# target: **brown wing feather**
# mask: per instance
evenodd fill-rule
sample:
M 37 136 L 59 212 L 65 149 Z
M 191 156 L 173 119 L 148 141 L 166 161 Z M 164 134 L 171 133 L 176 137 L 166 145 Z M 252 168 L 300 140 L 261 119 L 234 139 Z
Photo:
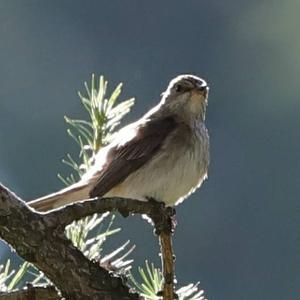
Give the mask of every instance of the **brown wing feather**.
M 143 123 L 138 127 L 136 136 L 123 145 L 118 145 L 111 149 L 112 160 L 105 166 L 97 176 L 98 178 L 95 185 L 90 192 L 90 197 L 101 197 L 118 184 L 125 180 L 127 176 L 139 168 L 155 155 L 162 145 L 169 133 L 175 129 L 177 125 L 175 119 L 171 116 L 167 117 L 161 118 Z

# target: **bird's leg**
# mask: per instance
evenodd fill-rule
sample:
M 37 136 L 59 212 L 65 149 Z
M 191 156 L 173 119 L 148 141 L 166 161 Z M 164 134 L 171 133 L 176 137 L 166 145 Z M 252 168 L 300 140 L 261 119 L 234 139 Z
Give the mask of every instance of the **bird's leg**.
M 161 256 L 163 275 L 164 277 L 163 290 L 158 292 L 157 296 L 162 296 L 164 300 L 171 300 L 178 299 L 177 295 L 174 291 L 174 265 L 175 257 L 173 253 L 172 236 L 174 232 L 176 225 L 176 221 L 175 217 L 176 213 L 175 209 L 171 207 L 165 207 L 165 204 L 163 202 L 159 202 L 152 198 L 147 198 L 153 205 L 153 209 L 150 217 L 151 217 L 155 227 L 155 234 L 159 235 L 159 240 L 161 251 Z

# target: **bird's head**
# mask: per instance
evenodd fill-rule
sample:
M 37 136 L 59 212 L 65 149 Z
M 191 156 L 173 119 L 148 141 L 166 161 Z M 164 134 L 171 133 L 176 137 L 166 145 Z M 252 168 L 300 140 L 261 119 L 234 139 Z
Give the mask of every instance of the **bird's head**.
M 182 117 L 185 119 L 192 119 L 199 118 L 204 120 L 207 103 L 208 94 L 209 88 L 205 80 L 193 75 L 180 75 L 171 80 L 166 91 L 162 95 L 162 99 L 161 103 L 169 110 L 177 115 Z

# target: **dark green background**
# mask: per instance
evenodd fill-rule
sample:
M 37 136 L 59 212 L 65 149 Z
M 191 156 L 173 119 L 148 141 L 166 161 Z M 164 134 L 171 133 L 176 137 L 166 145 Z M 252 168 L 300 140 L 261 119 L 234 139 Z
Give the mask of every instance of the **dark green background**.
M 300 209 L 299 199 L 300 181 L 299 97 L 300 57 L 299 16 L 300 2 L 295 0 L 229 1 L 174 0 L 166 1 L 58 1 L 0 0 L 0 180 L 27 200 L 60 188 L 61 184 L 56 177 L 57 172 L 66 170 L 60 161 L 66 152 L 76 153 L 76 147 L 66 134 L 63 116 L 83 117 L 76 93 L 79 89 L 83 91 L 83 81 L 89 80 L 91 73 L 104 74 L 113 86 L 120 81 L 124 82 L 124 97 L 136 96 L 136 104 L 126 123 L 134 120 L 156 103 L 171 77 L 181 73 L 191 73 L 205 77 L 211 86 L 207 121 L 211 137 L 211 165 L 208 180 L 199 191 L 177 209 L 179 224 L 175 239 L 177 259 L 177 277 L 181 284 L 200 281 L 210 299 L 243 300 L 298 299 L 300 295 L 299 225 Z M 157 262 L 157 249 L 149 225 L 137 218 L 119 221 L 124 232 L 109 245 L 116 245 L 129 237 L 138 246 L 133 255 L 139 265 L 148 257 Z

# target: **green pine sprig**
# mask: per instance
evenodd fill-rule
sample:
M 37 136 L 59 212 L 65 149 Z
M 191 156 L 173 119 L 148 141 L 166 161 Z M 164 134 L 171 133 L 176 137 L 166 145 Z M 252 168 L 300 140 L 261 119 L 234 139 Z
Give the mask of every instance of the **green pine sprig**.
M 150 264 L 146 259 L 144 267 L 139 267 L 138 271 L 141 282 L 138 281 L 130 271 L 129 280 L 132 286 L 147 300 L 158 300 L 162 298 L 157 294 L 162 290 L 163 284 L 163 276 L 161 270 L 155 267 L 153 263 Z M 180 288 L 175 291 L 177 295 L 179 300 L 207 300 L 204 295 L 204 291 L 199 288 L 199 283 L 194 284 L 190 284 L 186 286 Z
M 65 116 L 65 120 L 69 127 L 67 131 L 70 137 L 76 142 L 79 147 L 79 163 L 69 154 L 62 162 L 72 168 L 75 175 L 72 173 L 66 177 L 58 175 L 63 182 L 68 185 L 73 183 L 78 179 L 90 168 L 94 161 L 96 154 L 101 148 L 109 143 L 122 118 L 129 112 L 134 103 L 133 98 L 117 103 L 122 91 L 122 83 L 118 84 L 109 96 L 107 95 L 108 85 L 108 81 L 101 75 L 97 81 L 95 75 L 93 75 L 89 86 L 85 81 L 86 96 L 79 92 L 78 94 L 82 105 L 86 111 L 88 116 L 87 120 L 75 119 Z M 130 268 L 131 260 L 124 261 L 120 261 L 120 255 L 124 260 L 133 249 L 127 242 L 111 253 L 106 255 L 102 253 L 104 243 L 108 237 L 120 231 L 120 228 L 112 228 L 115 215 L 111 215 L 108 225 L 104 225 L 109 214 L 100 215 L 96 214 L 71 224 L 66 229 L 66 235 L 73 243 L 77 247 L 90 259 L 98 260 L 99 264 L 115 271 L 124 272 Z

